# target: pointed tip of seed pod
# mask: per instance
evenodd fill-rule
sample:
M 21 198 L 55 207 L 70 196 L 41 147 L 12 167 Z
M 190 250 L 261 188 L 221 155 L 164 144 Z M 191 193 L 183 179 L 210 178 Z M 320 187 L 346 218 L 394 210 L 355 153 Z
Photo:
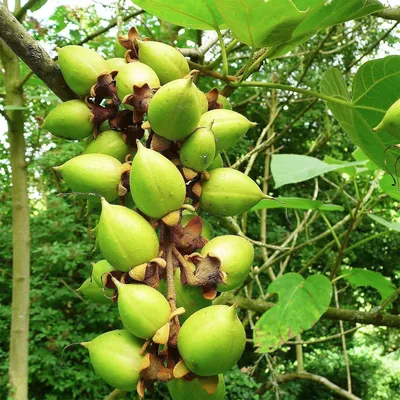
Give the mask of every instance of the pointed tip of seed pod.
M 237 303 L 234 303 L 233 305 L 229 307 L 229 312 L 232 317 L 236 318 L 237 316 L 237 310 L 236 310 L 238 306 Z
M 52 167 L 53 170 L 57 172 L 62 170 L 63 165 L 59 166 Z
M 250 125 L 251 127 L 255 127 L 259 125 L 259 124 L 255 122 L 251 122 L 250 120 Z
M 113 283 L 114 283 L 118 290 L 122 287 L 123 284 L 114 277 L 111 278 Z
M 79 344 L 84 347 L 87 348 L 88 348 L 88 347 L 90 343 L 91 342 L 80 342 Z
M 145 149 L 145 147 L 138 138 L 137 140 L 136 138 L 136 143 L 138 152 L 144 149 Z
M 63 49 L 60 47 L 56 47 L 56 52 L 59 53 L 61 53 L 59 52 Z
M 103 197 L 101 197 L 101 201 L 102 207 L 106 207 L 106 206 L 110 205 L 107 200 Z
M 376 127 L 372 129 L 374 131 L 372 132 L 377 132 L 382 130 L 383 128 L 384 130 L 384 120 L 382 120 Z

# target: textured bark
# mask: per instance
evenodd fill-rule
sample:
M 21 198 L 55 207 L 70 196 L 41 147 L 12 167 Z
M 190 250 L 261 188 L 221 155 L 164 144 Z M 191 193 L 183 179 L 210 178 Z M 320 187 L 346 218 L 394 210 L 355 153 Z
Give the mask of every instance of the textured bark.
M 357 310 L 339 309 L 329 307 L 327 311 L 323 314 L 322 318 L 332 320 L 340 320 L 363 324 L 369 324 L 377 326 L 385 326 L 389 327 L 400 328 L 400 316 L 376 313 L 370 313 L 358 311 Z M 254 311 L 261 314 L 275 306 L 275 303 L 264 301 L 260 299 L 250 299 L 240 296 L 234 296 L 225 292 L 215 300 L 213 304 L 237 304 L 240 308 Z
M 77 97 L 68 87 L 65 82 L 57 64 L 39 44 L 25 29 L 11 13 L 7 9 L 3 4 L 0 4 L 0 36 L 13 52 L 22 59 L 37 76 L 59 97 L 64 101 Z
M 29 214 L 27 182 L 27 166 L 25 158 L 24 117 L 22 110 L 9 110 L 7 114 L 8 132 L 8 138 L 10 146 L 10 158 L 12 173 L 12 220 L 13 242 L 13 269 L 12 292 L 12 310 L 10 335 L 9 396 L 15 400 L 28 400 L 28 351 L 29 317 L 30 262 L 30 247 Z M 5 86 L 6 92 L 5 105 L 22 106 L 24 102 L 22 89 L 19 84 L 20 80 L 20 71 L 18 58 L 6 45 L 0 38 L 0 55 L 5 73 Z

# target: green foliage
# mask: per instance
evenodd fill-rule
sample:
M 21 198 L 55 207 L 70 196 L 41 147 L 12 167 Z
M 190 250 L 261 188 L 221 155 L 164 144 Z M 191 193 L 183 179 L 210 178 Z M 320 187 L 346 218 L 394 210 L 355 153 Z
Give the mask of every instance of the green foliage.
M 396 140 L 386 131 L 376 132 L 371 130 L 378 125 L 387 110 L 398 98 L 398 93 L 396 89 L 400 84 L 400 56 L 390 56 L 368 62 L 362 65 L 355 76 L 353 86 L 352 101 L 348 93 L 347 86 L 340 71 L 336 69 L 332 69 L 326 72 L 321 83 L 321 92 L 330 96 L 342 99 L 352 103 L 348 105 L 332 103 L 328 101 L 328 105 L 344 130 L 348 134 L 355 144 L 359 146 L 368 157 L 382 169 L 386 170 L 386 163 L 395 174 L 394 167 L 396 158 L 392 151 L 385 151 L 389 145 L 396 144 Z
M 324 162 L 312 157 L 300 155 L 288 154 L 279 154 L 272 157 L 271 170 L 275 184 L 275 189 L 285 185 L 305 181 L 332 171 L 343 170 L 343 168 L 356 166 L 365 165 L 366 161 L 335 164 Z
M 271 352 L 282 346 L 286 341 L 307 329 L 310 329 L 319 319 L 327 309 L 330 303 L 332 295 L 332 286 L 328 278 L 323 275 L 314 275 L 310 276 L 305 280 L 301 275 L 294 273 L 289 273 L 280 277 L 271 283 L 268 288 L 268 293 L 277 293 L 279 297 L 276 306 L 264 313 L 257 322 L 254 331 L 254 342 L 259 352 Z
M 396 289 L 394 285 L 387 279 L 379 273 L 358 268 L 353 268 L 349 273 L 345 273 L 343 277 L 344 279 L 353 285 L 358 287 L 363 286 L 370 286 L 377 290 L 380 294 L 383 300 L 384 300 L 393 294 Z

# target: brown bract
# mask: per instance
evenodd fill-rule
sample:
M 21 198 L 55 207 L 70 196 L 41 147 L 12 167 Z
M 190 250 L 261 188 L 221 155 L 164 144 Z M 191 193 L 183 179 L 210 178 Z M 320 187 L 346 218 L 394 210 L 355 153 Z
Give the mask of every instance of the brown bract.
M 179 224 L 170 228 L 171 236 L 173 242 L 178 251 L 182 254 L 190 254 L 197 250 L 202 248 L 206 244 L 208 240 L 200 236 L 202 229 L 202 222 L 200 216 L 195 216 L 197 217 L 192 218 L 184 228 Z
M 143 120 L 143 116 L 147 113 L 150 102 L 155 93 L 157 89 L 151 89 L 147 83 L 140 87 L 133 85 L 133 94 L 128 95 L 124 98 L 122 103 L 125 105 L 129 105 L 133 107 L 134 111 L 134 115 L 133 122 L 138 123 Z
M 89 97 L 88 95 L 85 100 L 91 111 L 92 116 L 92 120 L 94 124 L 94 137 L 96 138 L 99 133 L 99 128 L 103 122 L 115 118 L 119 110 L 120 102 L 117 96 L 115 81 L 115 78 L 118 73 L 117 71 L 112 71 L 112 72 L 100 75 L 98 78 L 98 83 L 92 86 Z
M 129 276 L 136 281 L 145 283 L 145 284 L 156 289 L 158 288 L 161 277 L 165 276 L 165 271 L 166 263 L 164 259 L 160 258 L 156 258 L 145 264 L 140 265 L 133 268 L 129 272 Z
M 141 127 L 141 123 L 133 123 L 133 111 L 129 110 L 123 110 L 118 112 L 114 118 L 110 120 L 110 127 L 115 130 L 120 130 L 123 138 L 128 145 L 136 149 L 137 147 L 137 140 L 141 140 L 143 138 L 145 131 Z
M 219 90 L 216 88 L 212 88 L 206 95 L 206 96 L 208 103 L 208 109 L 209 111 L 223 108 L 223 106 L 222 104 L 217 102 L 217 101 L 219 94 Z
M 217 294 L 217 285 L 222 284 L 226 282 L 226 275 L 221 269 L 221 260 L 216 256 L 209 254 L 205 257 L 202 256 L 198 253 L 194 253 L 189 256 L 186 256 L 183 260 L 178 257 L 181 267 L 181 282 L 183 285 L 188 284 L 192 286 L 201 286 L 202 288 L 203 297 L 209 300 L 211 300 L 215 298 Z M 191 263 L 195 266 L 194 273 L 188 263 Z
M 128 33 L 127 37 L 122 36 L 118 36 L 118 40 L 121 45 L 122 46 L 126 49 L 130 51 L 125 54 L 126 61 L 128 62 L 128 63 L 138 59 L 139 58 L 138 53 L 139 50 L 137 45 L 135 42 L 135 40 L 149 41 L 149 38 L 140 38 L 140 34 L 139 33 L 135 27 L 131 27 Z

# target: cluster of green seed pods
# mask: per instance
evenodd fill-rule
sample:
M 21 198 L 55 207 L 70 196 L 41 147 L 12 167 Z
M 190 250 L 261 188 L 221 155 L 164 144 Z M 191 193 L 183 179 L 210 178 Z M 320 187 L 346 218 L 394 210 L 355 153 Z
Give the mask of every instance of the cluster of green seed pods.
M 221 400 L 225 398 L 224 373 L 235 365 L 244 350 L 246 335 L 234 306 L 214 305 L 212 301 L 218 293 L 238 289 L 245 282 L 254 261 L 254 248 L 244 237 L 228 235 L 216 236 L 208 218 L 232 216 L 247 212 L 266 196 L 250 177 L 234 169 L 225 168 L 221 153 L 237 144 L 255 124 L 242 115 L 234 111 L 228 99 L 213 89 L 206 95 L 194 82 L 197 71 L 190 71 L 187 61 L 177 49 L 163 43 L 143 40 L 130 36 L 115 45 L 115 57 L 107 60 L 92 50 L 78 46 L 67 46 L 59 50 L 59 66 L 67 84 L 80 98 L 57 105 L 46 117 L 42 126 L 55 136 L 70 140 L 83 140 L 83 152 L 56 168 L 71 191 L 88 199 L 88 213 L 97 223 L 93 231 L 101 260 L 92 264 L 92 271 L 77 291 L 88 300 L 118 308 L 120 325 L 125 329 L 107 332 L 90 341 L 81 343 L 88 351 L 95 372 L 114 388 L 142 393 L 147 382 L 153 380 L 167 382 L 172 399 Z M 164 362 L 170 346 L 174 349 L 171 358 Z M 180 364 L 187 375 L 174 371 Z M 98 98 L 100 92 L 107 92 L 103 100 Z

